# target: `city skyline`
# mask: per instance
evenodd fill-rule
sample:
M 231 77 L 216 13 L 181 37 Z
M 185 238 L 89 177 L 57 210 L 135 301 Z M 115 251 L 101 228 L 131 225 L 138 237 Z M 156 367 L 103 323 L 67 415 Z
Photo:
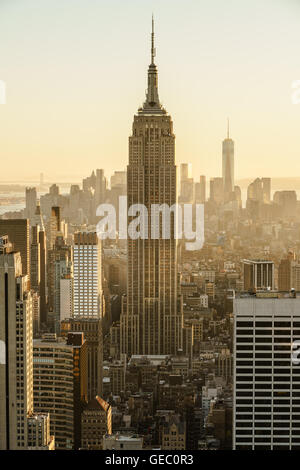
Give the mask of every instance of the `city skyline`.
M 144 52 L 148 47 L 149 18 L 154 10 L 159 50 L 157 61 L 159 67 L 161 96 L 176 121 L 177 164 L 188 161 L 193 164 L 194 174 L 205 174 L 209 177 L 221 176 L 222 142 L 226 135 L 226 119 L 230 118 L 231 136 L 235 143 L 236 179 L 255 176 L 257 166 L 261 176 L 292 176 L 298 158 L 300 145 L 297 137 L 300 106 L 292 104 L 292 82 L 298 79 L 296 62 L 299 33 L 297 26 L 297 12 L 300 6 L 293 2 L 256 2 L 242 6 L 235 0 L 226 3 L 215 0 L 208 5 L 203 2 L 173 3 L 152 1 L 140 8 L 135 0 L 92 3 L 88 10 L 82 1 L 48 2 L 38 5 L 36 0 L 30 0 L 25 8 L 19 0 L 13 2 L 3 2 L 0 6 L 0 45 L 2 63 L 0 78 L 7 84 L 7 103 L 0 108 L 0 123 L 3 153 L 7 162 L 6 180 L 25 178 L 43 172 L 53 178 L 58 173 L 74 178 L 88 171 L 86 167 L 103 167 L 109 175 L 115 168 L 124 169 L 126 164 L 129 121 L 134 109 L 133 103 L 142 103 L 146 85 L 143 73 L 147 63 Z M 13 34 L 8 28 L 13 17 L 17 27 Z
M 285 97 L 285 81 L 294 69 L 295 40 L 300 34 L 296 27 L 296 1 L 253 1 L 242 8 L 238 0 L 199 2 L 172 0 L 94 0 L 84 4 L 82 0 L 0 1 L 0 56 L 4 65 L 0 77 L 0 132 L 3 178 L 22 178 L 23 184 L 0 184 L 0 450 L 38 450 L 109 451 L 96 454 L 104 464 L 200 464 L 198 450 L 300 450 L 300 177 L 296 177 L 299 148 L 297 110 L 300 103 L 300 80 L 291 80 L 289 104 Z M 8 84 L 7 103 L 3 98 L 2 72 Z M 296 176 L 283 178 L 291 168 Z M 145 98 L 140 84 L 147 82 Z M 9 40 L 3 49 L 1 35 Z M 60 181 L 66 171 L 68 183 Z M 121 458 L 123 451 L 133 452 Z M 224 120 L 225 133 L 219 125 Z

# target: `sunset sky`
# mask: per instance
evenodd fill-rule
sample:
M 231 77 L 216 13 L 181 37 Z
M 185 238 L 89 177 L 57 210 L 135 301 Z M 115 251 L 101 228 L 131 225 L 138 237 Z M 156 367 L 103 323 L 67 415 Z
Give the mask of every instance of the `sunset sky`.
M 300 176 L 300 104 L 292 104 L 292 82 L 300 78 L 300 0 L 36 0 L 0 0 L 0 79 L 7 83 L 7 103 L 0 106 L 0 152 L 1 158 L 0 181 L 35 179 L 44 171 L 45 180 L 72 181 L 88 175 L 94 168 L 104 168 L 107 174 L 126 168 L 128 157 L 128 142 L 134 113 L 144 101 L 150 52 L 151 13 L 155 18 L 156 63 L 158 67 L 160 99 L 173 119 L 176 138 L 176 163 L 191 162 L 195 180 L 203 173 L 208 177 L 221 175 L 221 145 L 226 133 L 227 115 L 230 119 L 231 136 L 235 142 L 235 169 L 237 178 L 260 176 Z

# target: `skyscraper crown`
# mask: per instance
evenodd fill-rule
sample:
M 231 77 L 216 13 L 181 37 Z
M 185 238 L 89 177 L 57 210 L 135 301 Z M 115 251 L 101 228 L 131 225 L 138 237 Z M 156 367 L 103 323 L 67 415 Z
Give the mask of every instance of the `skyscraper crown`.
M 158 75 L 157 68 L 154 62 L 154 58 L 156 54 L 156 50 L 154 46 L 154 19 L 152 14 L 152 22 L 151 45 L 151 62 L 148 69 L 148 86 L 146 94 L 146 100 L 143 105 L 143 107 L 139 109 L 139 114 L 165 114 L 166 112 L 160 103 L 159 99 L 158 90 Z

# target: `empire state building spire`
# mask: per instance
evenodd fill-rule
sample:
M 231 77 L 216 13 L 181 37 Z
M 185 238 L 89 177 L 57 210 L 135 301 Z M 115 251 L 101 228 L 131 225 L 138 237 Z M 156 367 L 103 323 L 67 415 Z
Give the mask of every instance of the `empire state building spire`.
M 154 62 L 154 59 L 156 54 L 156 50 L 154 44 L 154 19 L 152 15 L 152 22 L 151 45 L 151 62 L 148 69 L 148 86 L 146 94 L 146 100 L 143 106 L 139 111 L 140 114 L 165 114 L 166 112 L 162 107 L 159 100 L 158 91 L 158 75 L 157 68 Z
M 152 26 L 151 43 L 151 64 L 154 65 L 155 50 L 154 43 L 154 18 L 152 14 Z
M 148 72 L 148 88 L 144 105 L 134 116 L 131 134 L 129 138 L 129 160 L 127 168 L 127 210 L 142 205 L 146 209 L 141 216 L 146 226 L 150 228 L 145 239 L 139 236 L 127 239 L 127 268 L 128 272 L 127 295 L 124 299 L 120 318 L 120 352 L 129 356 L 134 354 L 143 355 L 176 355 L 183 344 L 183 306 L 182 297 L 178 289 L 176 225 L 170 221 L 170 230 L 168 238 L 164 236 L 164 222 L 169 216 L 159 217 L 159 233 L 154 237 L 151 233 L 153 208 L 173 208 L 177 201 L 175 151 L 175 138 L 171 116 L 167 114 L 159 102 L 157 86 L 157 70 L 154 62 L 155 56 L 153 19 L 152 20 L 151 49 L 151 61 Z M 135 216 L 128 215 L 128 228 L 132 223 Z

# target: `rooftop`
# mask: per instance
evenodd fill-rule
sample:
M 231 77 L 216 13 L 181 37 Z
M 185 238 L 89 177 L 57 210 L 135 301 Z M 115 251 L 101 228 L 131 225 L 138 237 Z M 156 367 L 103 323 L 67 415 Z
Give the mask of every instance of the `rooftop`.
M 112 435 L 107 434 L 103 437 L 107 440 L 130 441 L 134 441 L 138 442 L 141 441 L 142 437 L 140 437 L 136 434 L 123 434 L 117 433 L 115 434 L 110 434 Z
M 236 292 L 236 298 L 239 299 L 251 298 L 262 299 L 274 298 L 281 299 L 289 299 L 300 298 L 300 292 L 294 291 L 296 290 L 291 290 L 290 292 L 286 291 L 280 291 L 262 290 L 258 290 L 255 292 Z

